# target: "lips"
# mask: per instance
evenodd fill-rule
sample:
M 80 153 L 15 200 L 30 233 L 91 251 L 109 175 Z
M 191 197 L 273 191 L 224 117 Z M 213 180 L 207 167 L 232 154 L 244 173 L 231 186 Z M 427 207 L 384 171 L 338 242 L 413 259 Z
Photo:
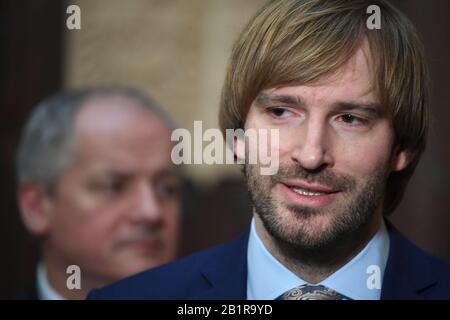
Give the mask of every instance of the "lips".
M 326 186 L 318 184 L 310 184 L 300 181 L 289 180 L 284 182 L 283 183 L 283 184 L 292 189 L 296 189 L 311 193 L 328 194 L 334 193 L 339 191 L 327 186 Z
M 163 242 L 161 238 L 153 234 L 136 234 L 123 239 L 122 239 L 117 243 L 118 247 L 125 248 L 137 248 L 144 249 L 152 251 L 160 251 L 163 247 Z
M 300 181 L 292 181 L 286 181 L 278 184 L 278 188 L 287 202 L 295 205 L 308 207 L 319 208 L 325 206 L 329 204 L 335 200 L 340 191 L 328 186 L 317 184 L 311 184 Z

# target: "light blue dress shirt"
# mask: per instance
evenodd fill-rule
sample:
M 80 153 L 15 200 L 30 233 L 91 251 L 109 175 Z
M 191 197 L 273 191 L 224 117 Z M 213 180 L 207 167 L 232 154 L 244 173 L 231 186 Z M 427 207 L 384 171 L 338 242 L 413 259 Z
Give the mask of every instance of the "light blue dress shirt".
M 53 289 L 48 280 L 46 270 L 45 264 L 41 261 L 38 265 L 36 273 L 37 281 L 37 291 L 38 299 L 41 300 L 65 300 L 65 298 L 61 295 L 54 289 Z
M 319 283 L 353 300 L 379 300 L 381 293 L 381 285 L 382 281 L 388 257 L 389 249 L 389 236 L 383 220 L 378 231 L 363 249 L 350 261 L 334 273 Z M 254 218 L 251 224 L 247 255 L 248 268 L 247 287 L 247 300 L 274 300 L 287 291 L 295 287 L 308 283 L 298 277 L 284 266 L 274 257 L 269 253 L 256 231 Z M 379 277 L 378 281 L 372 281 L 374 277 Z

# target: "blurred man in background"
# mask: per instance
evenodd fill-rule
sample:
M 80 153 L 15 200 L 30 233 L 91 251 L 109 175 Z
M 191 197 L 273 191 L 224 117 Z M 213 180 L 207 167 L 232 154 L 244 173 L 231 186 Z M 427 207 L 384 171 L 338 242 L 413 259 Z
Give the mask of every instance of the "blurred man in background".
M 172 123 L 156 102 L 136 91 L 125 88 L 106 88 L 81 90 L 55 95 L 37 105 L 25 127 L 18 150 L 17 161 L 18 188 L 17 195 L 23 222 L 28 230 L 39 239 L 42 253 L 37 269 L 35 287 L 23 298 L 40 299 L 83 299 L 92 288 L 102 286 L 124 277 L 168 262 L 175 257 L 178 239 L 180 181 L 175 167 L 170 160 Z M 73 276 L 79 276 L 79 286 Z

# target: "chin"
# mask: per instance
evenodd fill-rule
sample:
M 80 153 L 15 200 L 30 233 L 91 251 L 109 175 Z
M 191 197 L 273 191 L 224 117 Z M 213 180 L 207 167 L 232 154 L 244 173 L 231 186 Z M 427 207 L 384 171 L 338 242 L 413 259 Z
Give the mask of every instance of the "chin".
M 288 207 L 282 206 L 284 207 L 278 209 L 279 214 L 279 219 L 285 227 L 285 228 L 294 230 L 296 229 L 307 232 L 309 231 L 313 232 L 326 231 L 332 225 L 335 218 L 332 208 L 325 210 L 318 210 L 314 208 L 310 208 Z
M 146 255 L 127 255 L 127 257 L 122 257 L 118 260 L 116 260 L 115 274 L 120 276 L 121 278 L 129 276 L 146 270 L 152 268 L 159 266 L 165 262 L 166 260 L 158 256 L 158 257 Z
M 165 263 L 167 260 L 160 257 L 143 257 L 139 259 L 136 259 L 133 265 L 132 269 L 137 271 L 135 272 L 138 272 L 143 271 L 147 269 L 156 267 L 161 265 Z
M 340 228 L 336 228 L 336 217 L 330 212 L 326 213 L 308 212 L 308 209 L 304 212 L 296 212 L 288 208 L 280 209 L 274 220 L 270 219 L 264 224 L 269 233 L 276 239 L 290 246 L 305 249 L 312 249 L 325 246 L 328 243 L 334 241 L 336 237 L 339 237 L 341 232 Z

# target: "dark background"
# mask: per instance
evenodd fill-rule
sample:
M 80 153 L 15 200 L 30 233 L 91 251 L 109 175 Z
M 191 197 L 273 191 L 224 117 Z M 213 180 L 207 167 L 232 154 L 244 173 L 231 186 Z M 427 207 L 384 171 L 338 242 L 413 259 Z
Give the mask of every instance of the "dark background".
M 36 241 L 27 234 L 20 220 L 16 203 L 13 159 L 21 128 L 33 105 L 48 95 L 62 89 L 65 15 L 66 3 L 53 0 L 2 0 L 0 4 L 0 111 L 1 126 L 0 183 L 0 298 L 11 298 L 19 289 L 27 287 L 34 277 L 34 267 L 37 257 Z M 450 87 L 450 24 L 449 20 L 450 4 L 449 0 L 402 0 L 393 1 L 413 22 L 419 31 L 425 45 L 432 83 L 431 105 L 433 113 L 428 147 L 410 183 L 403 202 L 391 218 L 395 225 L 421 247 L 450 260 L 450 194 L 448 184 L 450 180 L 450 149 L 448 142 L 450 135 Z M 243 230 L 250 218 L 250 210 L 244 185 L 240 180 L 230 178 L 207 188 L 185 181 L 188 187 L 184 199 L 184 212 L 182 249 L 180 255 L 185 255 L 194 251 L 226 240 Z

